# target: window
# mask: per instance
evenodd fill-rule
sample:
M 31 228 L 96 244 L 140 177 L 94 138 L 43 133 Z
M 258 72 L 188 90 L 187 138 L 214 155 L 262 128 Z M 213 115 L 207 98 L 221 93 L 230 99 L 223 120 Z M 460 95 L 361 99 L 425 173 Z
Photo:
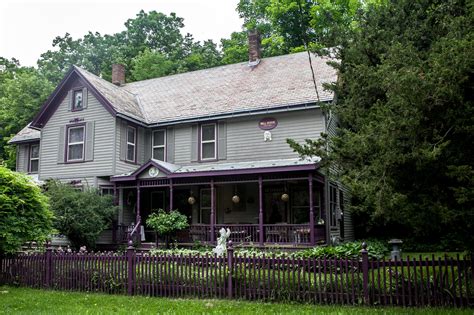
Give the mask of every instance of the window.
M 109 195 L 114 196 L 114 188 L 112 187 L 106 186 L 102 186 L 101 185 L 100 190 L 101 195 L 105 196 Z
M 161 161 L 165 161 L 166 151 L 166 131 L 164 130 L 157 130 L 153 132 L 152 149 L 153 155 L 153 159 L 159 160 Z
M 77 126 L 75 127 L 69 127 L 67 134 L 67 161 L 82 161 L 84 158 L 84 146 L 85 126 Z
M 200 190 L 200 208 L 199 219 L 199 223 L 206 224 L 210 224 L 210 217 L 212 204 L 210 203 L 212 202 L 211 197 L 211 189 L 207 188 L 204 188 Z
M 32 144 L 31 146 L 30 144 L 29 159 L 30 157 L 29 166 L 29 173 L 38 173 L 39 163 L 39 144 Z
M 135 162 L 136 161 L 135 157 L 136 153 L 136 128 L 129 126 L 128 125 L 127 132 L 127 151 L 126 160 L 131 162 Z
M 216 124 L 207 124 L 201 126 L 201 146 L 200 150 L 201 154 L 201 160 L 211 160 L 216 159 L 216 143 L 217 145 L 216 137 L 217 139 L 216 130 Z
M 330 185 L 330 190 L 329 207 L 330 225 L 333 226 L 337 226 L 337 190 L 336 186 Z
M 77 90 L 73 92 L 73 96 L 72 109 L 74 111 L 78 111 L 83 109 L 83 91 L 81 90 Z

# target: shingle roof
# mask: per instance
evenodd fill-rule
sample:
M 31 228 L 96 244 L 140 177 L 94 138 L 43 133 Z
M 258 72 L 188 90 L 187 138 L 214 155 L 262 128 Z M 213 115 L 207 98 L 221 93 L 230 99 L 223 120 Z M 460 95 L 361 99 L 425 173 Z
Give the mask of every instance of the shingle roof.
M 149 124 L 192 118 L 211 116 L 250 110 L 267 109 L 277 107 L 318 102 L 307 52 L 292 54 L 262 59 L 257 67 L 249 67 L 248 62 L 234 64 L 130 83 L 119 87 L 92 74 L 82 69 L 77 68 L 84 76 L 112 105 L 116 111 Z M 327 64 L 330 59 L 312 56 L 312 62 L 319 95 L 319 101 L 330 101 L 333 97 L 333 93 L 324 89 L 322 84 L 336 81 L 336 70 Z
M 7 142 L 10 143 L 15 143 L 29 141 L 40 140 L 40 131 L 36 130 L 37 129 L 30 128 L 30 123 L 19 132 L 11 139 Z

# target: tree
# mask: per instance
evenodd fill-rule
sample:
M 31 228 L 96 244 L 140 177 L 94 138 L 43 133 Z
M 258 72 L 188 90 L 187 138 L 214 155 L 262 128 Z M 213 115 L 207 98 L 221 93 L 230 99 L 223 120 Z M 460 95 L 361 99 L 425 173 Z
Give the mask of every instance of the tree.
M 474 113 L 472 87 L 474 60 L 473 11 L 465 1 L 424 0 L 416 2 L 405 0 L 370 6 L 355 16 L 358 27 L 337 39 L 340 59 L 339 82 L 331 87 L 338 96 L 338 102 L 330 107 L 340 119 L 339 135 L 330 143 L 330 158 L 343 168 L 342 180 L 352 189 L 354 212 L 365 219 L 364 226 L 372 233 L 391 234 L 400 237 L 414 236 L 417 241 L 427 243 L 440 243 L 451 248 L 474 248 L 474 239 L 472 233 L 474 218 L 474 154 L 473 149 Z M 319 148 L 310 144 L 306 147 L 293 146 L 299 151 L 307 154 Z
M 146 219 L 146 224 L 160 235 L 165 237 L 166 243 L 166 247 L 169 248 L 169 240 L 171 236 L 175 233 L 180 230 L 186 229 L 189 225 L 187 221 L 187 217 L 179 212 L 178 210 L 173 210 L 168 213 L 162 209 L 158 209 L 158 211 L 151 214 L 147 220 Z
M 103 231 L 110 226 L 113 216 L 117 211 L 117 207 L 113 205 L 113 200 L 112 196 L 103 196 L 95 189 L 87 188 L 83 191 L 76 190 L 73 186 L 55 181 L 48 181 L 46 188 L 46 193 L 49 197 L 52 211 L 55 213 L 54 227 L 62 234 L 68 237 L 73 247 L 77 249 L 82 246 L 86 246 L 89 248 L 95 248 L 95 242 Z
M 20 67 L 19 62 L 15 66 L 10 64 L 4 72 L 0 74 L 0 161 L 6 161 L 6 165 L 12 169 L 15 167 L 16 156 L 15 150 L 8 149 L 7 141 L 29 123 L 40 106 L 47 98 L 53 89 L 53 85 L 33 68 Z
M 45 241 L 52 231 L 53 214 L 49 209 L 48 198 L 42 194 L 40 188 L 35 184 L 26 176 L 22 174 L 14 172 L 0 165 L 0 255 L 6 253 L 13 253 L 24 243 L 28 241 L 36 241 L 40 242 Z
M 134 80 L 138 81 L 143 80 L 165 76 L 170 74 L 174 72 L 177 66 L 175 63 L 165 57 L 162 53 L 158 52 L 154 52 L 146 48 L 143 52 L 139 53 L 139 55 L 132 59 L 132 68 L 131 72 Z

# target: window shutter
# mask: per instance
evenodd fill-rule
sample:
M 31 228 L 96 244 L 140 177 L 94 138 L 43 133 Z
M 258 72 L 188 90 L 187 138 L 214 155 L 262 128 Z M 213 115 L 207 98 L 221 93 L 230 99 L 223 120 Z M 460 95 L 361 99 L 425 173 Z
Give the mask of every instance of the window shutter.
M 93 121 L 91 122 L 87 122 L 86 127 L 85 151 L 85 161 L 93 161 L 94 157 L 94 142 L 95 122 Z
M 144 147 L 144 129 L 142 128 L 137 128 L 136 148 L 137 152 L 137 158 L 136 160 L 138 164 L 143 164 L 144 162 L 144 157 L 145 159 L 144 152 L 145 148 Z
M 88 106 L 88 97 L 87 88 L 84 87 L 82 91 L 83 99 L 83 109 L 86 109 Z
M 24 172 L 29 172 L 29 168 L 30 152 L 30 145 L 25 145 L 21 147 L 24 152 Z
M 73 98 L 73 92 L 71 89 L 68 93 L 67 97 L 68 105 L 68 110 L 70 111 L 72 110 Z
M 65 136 L 66 128 L 63 126 L 62 125 L 59 129 L 58 146 L 58 157 L 57 162 L 58 164 L 62 164 L 64 163 L 66 158 L 65 153 L 65 140 L 66 134 Z
M 119 124 L 120 134 L 120 160 L 124 161 L 126 160 L 127 148 L 127 124 L 124 122 L 122 120 Z
M 198 142 L 199 138 L 198 133 L 198 125 L 196 124 L 194 125 L 192 125 L 191 144 L 191 161 L 194 162 L 198 161 Z
M 175 145 L 175 141 L 174 128 L 171 127 L 166 130 L 166 161 L 170 163 L 174 163 Z
M 145 155 L 144 159 L 145 161 L 149 161 L 151 159 L 152 155 L 152 134 L 151 130 L 147 130 L 149 129 L 145 130 L 145 138 L 144 147 L 145 145 L 144 151 L 144 155 Z
M 219 122 L 218 125 L 218 145 L 217 143 L 218 151 L 218 158 L 219 160 L 228 158 L 227 157 L 227 129 L 226 122 Z

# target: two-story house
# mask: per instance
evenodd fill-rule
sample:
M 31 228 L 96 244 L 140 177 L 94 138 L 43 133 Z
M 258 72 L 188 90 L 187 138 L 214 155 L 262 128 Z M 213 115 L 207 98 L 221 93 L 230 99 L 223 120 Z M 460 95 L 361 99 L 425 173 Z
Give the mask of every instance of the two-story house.
M 327 59 L 313 56 L 311 61 L 306 52 L 261 59 L 258 34 L 249 34 L 249 61 L 245 62 L 126 84 L 124 66 L 113 65 L 112 82 L 106 81 L 78 67 L 72 67 L 29 125 L 9 142 L 17 144 L 17 170 L 37 175 L 38 180 L 57 179 L 79 187 L 94 186 L 106 193 L 115 194 L 120 209 L 114 229 L 102 237 L 101 242 L 113 242 L 121 240 L 130 226 L 143 227 L 149 214 L 157 209 L 177 209 L 189 218 L 191 228 L 179 236 L 181 242 L 215 242 L 220 227 L 230 227 L 232 241 L 239 243 L 298 245 L 307 246 L 325 242 L 336 237 L 353 239 L 350 215 L 343 215 L 343 205 L 347 196 L 336 182 L 331 182 L 319 167 L 318 158 L 301 159 L 286 142 L 289 137 L 299 142 L 320 137 L 320 133 L 331 133 L 334 123 L 320 108 L 321 103 L 333 102 L 333 94 L 323 88 L 323 84 L 336 81 L 336 71 L 327 64 Z M 144 239 L 150 240 L 154 235 L 145 231 Z

